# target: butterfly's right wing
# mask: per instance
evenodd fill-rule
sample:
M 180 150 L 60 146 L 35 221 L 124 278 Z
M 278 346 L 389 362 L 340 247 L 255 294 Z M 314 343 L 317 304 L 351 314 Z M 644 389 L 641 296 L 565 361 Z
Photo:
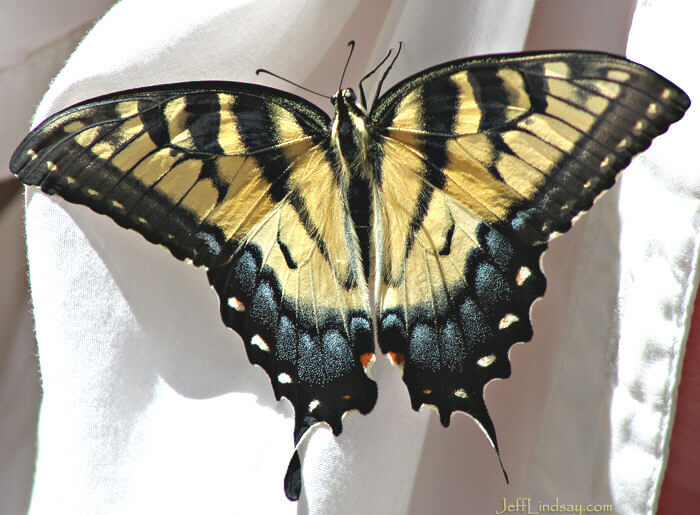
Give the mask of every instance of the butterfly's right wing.
M 568 230 L 579 215 L 590 208 L 597 197 L 612 186 L 618 173 L 689 107 L 688 97 L 677 87 L 650 70 L 619 57 L 587 52 L 547 52 L 472 58 L 439 65 L 402 81 L 380 98 L 370 114 L 378 152 L 374 173 L 382 179 L 376 190 L 377 294 L 377 328 L 380 348 L 403 365 L 403 376 L 415 410 L 425 403 L 437 407 L 442 423 L 447 426 L 454 411 L 466 412 L 477 420 L 497 449 L 494 426 L 484 402 L 483 389 L 490 380 L 510 376 L 509 350 L 514 343 L 527 341 L 533 336 L 529 308 L 544 292 L 546 283 L 538 261 L 551 238 Z
M 81 103 L 51 117 L 29 134 L 14 153 L 10 168 L 25 183 L 110 216 L 116 222 L 169 249 L 177 257 L 207 268 L 209 280 L 219 295 L 223 322 L 242 336 L 250 361 L 263 367 L 269 375 L 276 397 L 286 396 L 296 411 L 295 443 L 315 422 L 327 422 L 337 435 L 341 430 L 341 416 L 351 408 L 368 413 L 376 402 L 376 384 L 364 373 L 374 350 L 367 289 L 344 193 L 336 180 L 335 163 L 327 148 L 327 114 L 304 100 L 277 90 L 241 83 L 184 83 L 122 92 Z M 295 454 L 286 485 L 289 497 L 299 496 L 299 457 Z

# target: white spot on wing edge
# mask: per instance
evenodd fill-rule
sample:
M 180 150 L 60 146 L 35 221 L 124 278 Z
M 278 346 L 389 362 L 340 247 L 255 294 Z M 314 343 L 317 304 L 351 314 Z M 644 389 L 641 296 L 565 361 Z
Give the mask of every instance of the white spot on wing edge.
M 265 342 L 260 335 L 256 334 L 251 339 L 251 345 L 253 345 L 261 349 L 262 351 L 269 352 L 270 350 L 269 346 Z
M 314 411 L 320 404 L 320 401 L 315 399 L 309 403 L 308 410 L 310 413 Z
M 30 149 L 27 151 L 27 155 L 31 158 L 29 159 L 34 160 L 38 158 L 38 156 L 36 152 L 32 149 Z
M 468 395 L 464 389 L 460 388 L 454 392 L 454 395 L 460 398 L 467 398 L 468 396 Z
M 48 169 L 53 172 L 57 170 L 57 166 L 51 161 L 47 161 L 46 164 Z
M 230 307 L 237 311 L 242 312 L 246 310 L 244 303 L 235 297 L 232 297 L 228 298 L 228 303 L 229 307 Z
M 509 314 L 504 315 L 502 319 L 499 322 L 499 329 L 503 330 L 519 320 L 518 316 L 512 313 L 507 313 Z
M 516 283 L 518 286 L 522 286 L 527 279 L 532 275 L 531 269 L 525 266 L 521 266 L 516 274 Z
M 482 367 L 487 367 L 494 363 L 496 360 L 496 356 L 493 354 L 489 355 L 488 355 L 481 358 L 477 361 L 477 365 L 481 366 Z
M 278 382 L 282 384 L 289 384 L 293 382 L 292 377 L 288 374 L 283 372 L 278 375 Z

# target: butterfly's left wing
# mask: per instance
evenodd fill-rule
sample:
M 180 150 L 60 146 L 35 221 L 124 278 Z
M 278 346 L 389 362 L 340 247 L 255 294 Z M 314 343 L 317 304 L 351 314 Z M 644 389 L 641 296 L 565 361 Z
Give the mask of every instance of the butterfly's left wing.
M 30 133 L 12 157 L 11 168 L 23 182 L 105 214 L 122 225 L 165 247 L 176 257 L 207 268 L 209 280 L 219 296 L 222 320 L 242 336 L 249 359 L 268 372 L 276 398 L 287 397 L 296 409 L 295 444 L 311 425 L 325 421 L 338 435 L 343 414 L 353 408 L 365 413 L 373 408 L 378 390 L 364 368 L 373 358 L 374 347 L 367 289 L 346 200 L 327 141 L 328 115 L 301 98 L 264 87 L 239 83 L 208 82 L 165 85 L 116 93 L 76 105 L 51 117 Z M 285 483 L 288 497 L 299 497 L 301 465 L 295 452 Z
M 427 70 L 398 84 L 379 99 L 370 116 L 378 156 L 374 174 L 382 179 L 375 191 L 376 293 L 379 345 L 402 369 L 414 410 L 425 404 L 437 406 L 442 424 L 448 426 L 453 411 L 464 411 L 477 419 L 497 449 L 494 427 L 484 403 L 483 390 L 488 380 L 510 376 L 508 351 L 513 344 L 531 339 L 530 309 L 534 300 L 545 292 L 545 280 L 538 261 L 551 238 L 568 230 L 578 214 L 589 209 L 597 197 L 612 185 L 618 172 L 683 114 L 690 101 L 682 91 L 652 71 L 621 58 L 597 53 L 564 52 L 513 56 L 493 56 L 456 61 Z

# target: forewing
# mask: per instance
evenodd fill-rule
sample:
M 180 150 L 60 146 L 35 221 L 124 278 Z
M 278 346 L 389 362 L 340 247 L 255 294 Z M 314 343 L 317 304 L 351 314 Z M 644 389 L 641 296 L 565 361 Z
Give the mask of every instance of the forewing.
M 452 411 L 466 411 L 478 420 L 497 448 L 495 432 L 483 400 L 483 387 L 492 379 L 509 377 L 508 349 L 515 343 L 531 339 L 530 305 L 546 288 L 538 260 L 551 238 L 568 230 L 578 214 L 590 208 L 596 198 L 613 184 L 617 173 L 683 114 L 690 102 L 684 93 L 654 72 L 623 59 L 603 54 L 570 52 L 513 56 L 499 56 L 453 62 L 428 70 L 399 84 L 380 99 L 370 115 L 378 151 L 375 172 L 381 179 L 376 193 L 379 214 L 375 234 L 378 255 L 377 272 L 378 331 L 380 347 L 402 366 L 414 409 L 425 403 L 437 406 L 443 425 L 448 425 Z
M 364 372 L 374 355 L 367 290 L 345 195 L 336 178 L 336 164 L 327 144 L 327 115 L 301 99 L 272 90 L 244 84 L 201 83 L 157 87 L 119 93 L 73 106 L 44 122 L 28 136 L 15 153 L 10 166 L 22 181 L 104 213 L 121 225 L 136 230 L 152 242 L 165 245 L 177 257 L 207 267 L 209 280 L 219 295 L 223 322 L 242 336 L 251 363 L 261 365 L 269 374 L 276 397 L 287 396 L 296 411 L 295 444 L 312 424 L 326 421 L 337 435 L 341 430 L 341 417 L 347 410 L 371 411 L 376 399 L 376 385 Z M 296 452 L 285 484 L 289 497 L 299 496 L 300 481 Z
M 312 105 L 266 88 L 244 84 L 211 82 L 174 84 L 121 92 L 81 103 L 50 117 L 29 134 L 16 150 L 10 164 L 12 171 L 26 184 L 40 186 L 42 190 L 108 215 L 121 225 L 139 232 L 152 242 L 165 245 L 178 259 L 191 259 L 198 265 L 212 266 L 230 257 L 225 246 L 230 239 L 242 239 L 280 199 L 279 187 L 287 173 L 284 155 L 295 155 L 311 147 L 323 132 L 327 117 Z

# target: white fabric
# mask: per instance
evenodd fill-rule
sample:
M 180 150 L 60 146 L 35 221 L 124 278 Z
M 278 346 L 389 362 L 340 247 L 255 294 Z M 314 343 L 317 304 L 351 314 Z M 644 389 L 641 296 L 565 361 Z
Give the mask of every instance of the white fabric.
M 691 107 L 685 118 L 657 140 L 623 174 L 619 186 L 600 201 L 586 219 L 580 250 L 571 262 L 574 280 L 558 361 L 532 464 L 529 495 L 536 499 L 558 499 L 568 503 L 594 502 L 614 505 L 615 513 L 654 514 L 665 467 L 684 346 L 698 282 L 697 276 L 700 216 L 700 165 L 691 157 L 698 128 L 697 107 Z M 654 69 L 683 88 L 692 100 L 700 95 L 700 74 L 695 66 L 688 66 L 697 48 L 694 24 L 700 9 L 690 2 L 643 0 L 637 5 L 627 48 L 628 57 Z M 556 243 L 568 244 L 568 237 Z
M 36 452 L 36 428 L 41 394 L 36 350 L 26 274 L 26 253 L 23 222 L 24 213 L 22 196 L 18 195 L 3 209 L 0 205 L 0 261 L 2 268 L 0 275 L 0 411 L 0 512 L 4 515 L 18 515 L 27 513 L 33 480 Z M 102 14 L 111 1 L 99 0 L 87 4 L 81 0 L 29 0 L 21 2 L 0 2 L 0 84 L 0 119 L 0 182 L 13 181 L 7 164 L 12 151 L 29 130 L 29 121 L 50 80 L 58 71 L 88 28 L 90 22 Z
M 0 92 L 4 100 L 0 105 L 2 120 L 0 127 L 0 181 L 11 176 L 7 165 L 12 152 L 28 129 L 28 122 L 49 81 L 55 76 L 61 65 L 93 22 L 112 4 L 114 0 L 94 0 L 87 2 L 80 0 L 24 0 L 20 2 L 0 2 Z
M 641 2 L 634 19 L 628 49 L 631 59 L 640 59 L 683 86 L 695 105 L 691 107 L 683 123 L 671 128 L 661 144 L 654 146 L 635 163 L 628 180 L 623 181 L 620 200 L 621 224 L 621 269 L 630 271 L 620 277 L 620 308 L 617 314 L 617 324 L 621 333 L 619 363 L 612 400 L 612 458 L 610 464 L 614 501 L 621 509 L 631 513 L 654 513 L 666 464 L 685 344 L 698 283 L 698 267 L 700 252 L 700 163 L 690 155 L 696 147 L 700 119 L 697 103 L 700 99 L 700 69 L 693 65 L 698 49 L 697 26 L 691 20 L 700 17 L 700 5 L 682 0 L 646 0 Z M 651 191 L 655 196 L 652 206 L 645 200 Z
M 304 449 L 304 494 L 298 505 L 285 501 L 281 483 L 292 448 L 292 413 L 288 402 L 275 403 L 265 372 L 248 364 L 240 339 L 220 323 L 216 298 L 207 286 L 205 275 L 89 210 L 30 191 L 27 218 L 31 278 L 44 389 L 33 513 L 260 512 L 361 513 L 492 512 L 503 507 L 503 500 L 526 495 L 543 502 L 614 503 L 617 513 L 644 512 L 633 505 L 644 492 L 653 507 L 658 489 L 659 467 L 640 480 L 626 481 L 618 471 L 627 454 L 619 428 L 632 416 L 613 402 L 613 386 L 634 384 L 635 361 L 650 356 L 624 352 L 617 342 L 638 345 L 639 320 L 629 301 L 641 302 L 631 288 L 669 269 L 667 262 L 637 273 L 631 249 L 648 248 L 647 255 L 672 255 L 677 287 L 645 294 L 644 321 L 653 329 L 671 312 L 676 323 L 664 335 L 676 351 L 653 360 L 670 365 L 664 400 L 671 400 L 690 293 L 694 291 L 696 255 L 672 253 L 671 243 L 685 242 L 682 250 L 696 249 L 697 226 L 654 228 L 660 246 L 643 247 L 647 232 L 634 230 L 635 221 L 611 193 L 568 235 L 553 244 L 545 259 L 550 291 L 534 310 L 535 340 L 512 351 L 513 378 L 490 385 L 486 393 L 512 485 L 505 485 L 489 443 L 468 418 L 455 416 L 449 430 L 438 429 L 433 412 L 412 413 L 399 375 L 381 359 L 373 371 L 381 389 L 377 406 L 369 416 L 348 415 L 339 439 L 323 427 L 315 432 Z M 35 121 L 67 105 L 92 96 L 134 86 L 186 80 L 215 79 L 260 82 L 253 70 L 263 66 L 317 90 L 331 92 L 336 86 L 349 38 L 359 41 L 346 83 L 351 85 L 399 39 L 406 47 L 391 76 L 393 82 L 430 64 L 470 54 L 519 50 L 524 45 L 532 1 L 377 2 L 354 0 L 332 9 L 323 1 L 204 2 L 123 0 L 100 21 L 74 54 L 41 103 Z M 693 212 L 691 188 L 672 190 L 657 212 L 670 213 L 682 198 Z M 646 438 L 658 442 L 657 464 L 662 463 L 669 418 Z M 690 178 L 693 171 L 668 160 L 662 146 L 652 161 Z M 664 187 L 665 167 L 657 182 L 632 195 L 640 202 Z M 672 311 L 659 311 L 657 300 L 672 303 Z M 622 465 L 625 474 L 639 465 L 634 459 Z M 619 340 L 618 328 L 633 328 Z M 672 145 L 679 161 L 687 154 Z M 420 456 L 424 443 L 433 453 Z M 672 133 L 653 145 L 675 139 Z

